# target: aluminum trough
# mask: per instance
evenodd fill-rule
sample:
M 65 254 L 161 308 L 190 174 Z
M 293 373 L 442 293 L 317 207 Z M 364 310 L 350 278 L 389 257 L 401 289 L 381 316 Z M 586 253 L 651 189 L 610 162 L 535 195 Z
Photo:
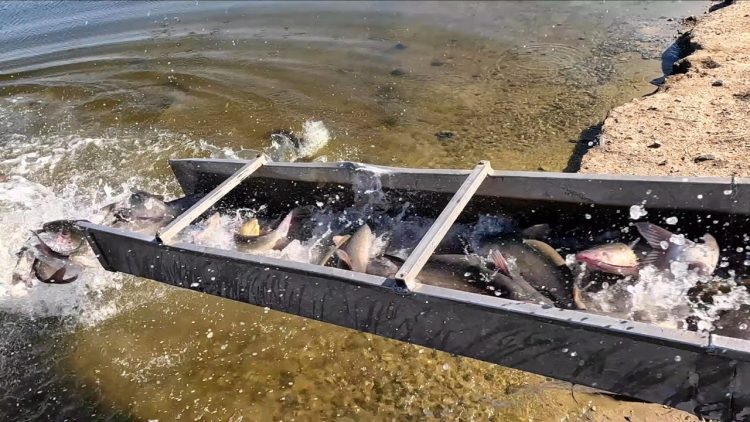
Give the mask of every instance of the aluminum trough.
M 81 223 L 103 266 L 110 271 L 122 272 L 209 294 L 293 314 L 579 384 L 651 402 L 666 404 L 701 416 L 725 420 L 750 420 L 750 341 L 688 331 L 665 329 L 652 325 L 582 312 L 514 301 L 415 283 L 407 287 L 395 280 L 342 270 L 176 242 L 161 242 L 156 238 L 88 223 Z M 479 198 L 493 198 L 526 204 L 534 200 L 574 207 L 591 206 L 626 207 L 646 200 L 649 206 L 687 212 L 709 212 L 732 219 L 750 210 L 750 185 L 730 178 L 648 178 L 491 171 L 476 193 Z M 238 193 L 262 179 L 316 185 L 329 184 L 349 185 L 363 167 L 380 175 L 383 188 L 452 195 L 472 171 L 393 169 L 345 163 L 266 163 L 238 185 Z M 209 193 L 248 163 L 241 160 L 194 160 L 173 160 L 172 167 L 186 195 Z M 263 195 L 279 194 L 271 188 Z

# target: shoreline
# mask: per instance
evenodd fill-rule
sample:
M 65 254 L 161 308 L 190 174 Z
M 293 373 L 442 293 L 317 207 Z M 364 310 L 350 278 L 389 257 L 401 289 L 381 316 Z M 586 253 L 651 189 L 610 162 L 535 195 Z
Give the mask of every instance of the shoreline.
M 625 174 L 654 176 L 665 175 L 700 176 L 750 176 L 750 161 L 746 158 L 750 150 L 750 1 L 737 1 L 731 4 L 719 3 L 713 5 L 707 13 L 697 18 L 685 18 L 687 30 L 676 40 L 686 55 L 674 64 L 674 71 L 654 93 L 637 98 L 610 111 L 602 124 L 595 144 L 589 148 L 588 141 L 582 139 L 579 143 L 584 152 L 577 148 L 570 162 L 580 159 L 579 173 Z

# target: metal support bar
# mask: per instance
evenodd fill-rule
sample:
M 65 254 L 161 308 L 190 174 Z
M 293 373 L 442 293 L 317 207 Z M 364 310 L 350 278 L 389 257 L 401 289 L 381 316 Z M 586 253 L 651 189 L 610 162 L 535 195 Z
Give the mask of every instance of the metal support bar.
M 156 238 L 163 243 L 170 244 L 174 236 L 225 196 L 239 184 L 267 162 L 267 157 L 264 155 L 260 155 L 256 158 L 242 167 L 182 214 L 176 218 L 162 230 L 157 233 Z
M 482 183 L 491 170 L 490 162 L 486 161 L 481 161 L 458 189 L 449 202 L 416 247 L 403 264 L 396 275 L 396 279 L 403 281 L 408 288 L 412 289 L 417 276 L 430 257 Z

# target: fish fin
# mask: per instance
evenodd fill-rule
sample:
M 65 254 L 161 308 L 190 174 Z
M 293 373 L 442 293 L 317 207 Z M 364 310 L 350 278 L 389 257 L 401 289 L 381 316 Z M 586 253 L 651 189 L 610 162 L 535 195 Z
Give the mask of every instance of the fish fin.
M 644 237 L 651 247 L 660 250 L 662 250 L 661 242 L 665 241 L 669 242 L 670 239 L 673 233 L 652 223 L 642 222 L 638 223 L 634 223 L 640 234 Z
M 510 271 L 507 260 L 504 257 L 499 251 L 491 250 L 489 253 L 488 257 L 493 264 L 497 269 L 500 272 L 505 275 L 510 276 Z
M 673 235 L 673 233 L 652 223 L 642 222 L 640 223 L 634 223 L 639 232 L 647 241 L 652 248 L 663 250 L 661 242 L 665 241 L 671 244 L 670 240 Z M 689 246 L 695 243 L 690 240 L 685 238 L 685 246 Z
M 653 250 L 648 252 L 645 256 L 639 259 L 639 264 L 641 268 L 651 265 L 658 266 L 657 263 L 665 258 L 666 254 L 664 250 Z
M 44 283 L 53 284 L 62 282 L 64 280 L 64 276 L 66 271 L 66 267 L 64 265 L 57 270 L 48 277 L 40 276 L 40 274 L 36 273 L 37 278 Z
M 352 262 L 350 257 L 348 253 L 340 249 L 339 248 L 336 252 L 337 257 L 342 261 L 351 269 L 352 267 Z
M 294 210 L 290 211 L 274 231 L 279 233 L 282 237 L 286 237 L 288 233 L 291 226 L 292 219 L 294 214 Z
M 332 240 L 334 244 L 337 248 L 341 247 L 344 244 L 351 238 L 351 235 L 335 235 L 337 236 L 333 236 Z
M 540 240 L 548 238 L 551 231 L 550 225 L 546 223 L 543 223 L 530 226 L 521 231 L 521 235 L 523 238 Z

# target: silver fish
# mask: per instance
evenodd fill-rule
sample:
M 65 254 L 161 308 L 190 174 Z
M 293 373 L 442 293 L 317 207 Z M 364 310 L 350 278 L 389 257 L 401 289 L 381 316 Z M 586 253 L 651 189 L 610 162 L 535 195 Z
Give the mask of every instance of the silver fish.
M 292 211 L 281 221 L 277 228 L 267 234 L 256 236 L 244 236 L 239 234 L 235 234 L 234 238 L 239 250 L 243 252 L 259 252 L 271 250 L 286 242 L 288 233 L 290 228 L 294 211 Z
M 498 251 L 491 251 L 488 257 L 492 262 L 497 270 L 497 273 L 493 275 L 491 280 L 494 285 L 505 291 L 510 299 L 522 301 L 526 301 L 553 306 L 553 302 L 543 295 L 521 276 L 512 270 L 504 256 Z
M 611 274 L 626 275 L 638 275 L 639 265 L 637 257 L 631 247 L 623 243 L 612 243 L 598 246 L 576 253 L 575 257 L 576 261 L 584 263 L 586 267 L 592 270 L 600 271 Z
M 369 226 L 364 223 L 352 236 L 344 245 L 343 248 L 336 250 L 337 256 L 353 271 L 366 273 L 370 259 L 370 251 L 375 238 Z
M 709 234 L 702 236 L 703 243 L 697 243 L 650 223 L 643 222 L 634 224 L 639 232 L 653 249 L 641 261 L 642 266 L 652 265 L 663 270 L 669 270 L 671 262 L 679 262 L 687 264 L 688 268 L 694 270 L 703 275 L 711 275 L 718 264 L 720 252 L 719 246 L 715 238 Z
M 154 234 L 170 222 L 183 211 L 182 200 L 165 202 L 163 196 L 149 193 L 144 191 L 134 190 L 128 198 L 106 206 L 102 210 L 105 214 L 103 220 L 103 224 L 118 228 L 126 229 L 146 234 Z
M 484 244 L 475 252 L 482 256 L 489 256 L 492 251 L 499 252 L 505 258 L 514 258 L 516 274 L 525 280 L 538 291 L 543 292 L 553 298 L 558 305 L 567 308 L 575 307 L 573 283 L 573 276 L 569 268 L 564 265 L 559 265 L 552 259 L 528 244 L 516 239 L 507 238 Z
M 221 228 L 221 217 L 218 212 L 211 215 L 207 220 L 202 230 L 193 236 L 193 242 L 200 243 L 206 242 L 215 235 L 217 231 Z
M 317 248 L 323 250 L 320 253 L 319 257 L 316 261 L 317 265 L 325 266 L 330 260 L 339 248 L 348 241 L 351 237 L 349 234 L 344 236 L 333 236 L 332 241 L 332 245 L 325 248 L 321 247 Z
M 65 284 L 76 280 L 85 266 L 96 265 L 93 259 L 93 254 L 87 244 L 83 243 L 82 232 L 75 226 L 75 222 L 61 220 L 45 224 L 41 230 L 33 231 L 32 235 L 18 254 L 18 260 L 11 279 L 12 284 L 23 282 L 31 288 L 34 279 L 47 283 Z
M 467 270 L 455 267 L 451 263 L 451 257 L 445 260 L 428 261 L 424 266 L 418 275 L 415 281 L 419 283 L 429 285 L 474 293 L 483 294 L 487 293 L 476 267 L 472 268 L 475 273 L 473 277 L 465 275 Z M 391 278 L 395 276 L 404 261 L 397 257 L 388 257 L 382 256 L 371 259 L 368 265 L 366 273 Z M 466 257 L 464 254 L 460 257 Z

